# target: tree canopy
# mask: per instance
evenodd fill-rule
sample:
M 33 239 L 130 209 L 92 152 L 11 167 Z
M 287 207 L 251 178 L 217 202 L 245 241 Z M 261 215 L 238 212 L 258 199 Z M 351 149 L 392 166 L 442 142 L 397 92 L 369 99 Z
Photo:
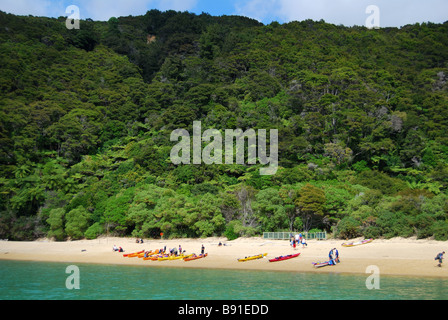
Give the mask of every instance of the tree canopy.
M 106 233 L 124 236 L 155 237 L 161 232 L 170 237 L 205 237 L 215 235 L 241 236 L 273 231 L 324 229 L 342 238 L 355 236 L 378 237 L 413 236 L 448 240 L 448 139 L 448 24 L 421 23 L 397 28 L 369 29 L 357 26 L 347 27 L 309 20 L 266 25 L 245 17 L 200 15 L 184 12 L 150 10 L 143 16 L 111 18 L 108 22 L 82 21 L 80 30 L 65 28 L 65 17 L 57 19 L 0 13 L 0 238 L 23 240 L 47 236 L 59 239 L 94 238 Z M 194 121 L 201 121 L 204 129 L 215 129 L 222 133 L 227 129 L 277 129 L 279 133 L 279 169 L 274 176 L 259 175 L 260 165 L 240 164 L 202 164 L 174 165 L 170 159 L 170 133 L 177 128 L 192 133 Z

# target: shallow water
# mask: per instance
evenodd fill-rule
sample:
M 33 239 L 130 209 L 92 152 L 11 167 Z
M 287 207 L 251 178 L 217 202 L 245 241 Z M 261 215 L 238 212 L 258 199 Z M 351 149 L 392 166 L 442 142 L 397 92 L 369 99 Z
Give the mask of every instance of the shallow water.
M 378 290 L 369 290 L 366 285 L 367 275 L 320 274 L 280 272 L 219 270 L 158 268 L 151 268 L 139 266 L 120 266 L 79 264 L 79 289 L 68 290 L 67 286 L 76 285 L 76 281 L 72 279 L 76 274 L 66 270 L 69 265 L 61 263 L 52 263 L 13 261 L 0 261 L 0 300 L 7 300 L 212 300 L 417 300 L 448 300 L 448 279 L 381 276 Z

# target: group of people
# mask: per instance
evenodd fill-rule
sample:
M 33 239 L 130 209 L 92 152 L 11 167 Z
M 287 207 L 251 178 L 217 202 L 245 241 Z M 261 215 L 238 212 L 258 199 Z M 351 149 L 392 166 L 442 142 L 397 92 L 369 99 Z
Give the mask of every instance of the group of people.
M 179 245 L 178 248 L 173 248 L 169 249 L 169 256 L 176 256 L 183 255 L 186 251 L 187 250 L 183 250 L 181 245 Z M 164 248 L 159 250 L 159 253 L 163 254 L 167 254 L 167 250 L 165 245 Z M 204 255 L 205 251 L 205 248 L 203 244 L 202 243 L 201 250 L 201 255 Z M 196 256 L 196 254 L 193 254 L 193 256 Z
M 113 247 L 113 251 L 118 252 L 124 252 L 123 248 L 121 247 L 117 247 L 115 244 Z
M 178 248 L 172 248 L 167 251 L 167 248 L 165 244 L 164 248 L 162 248 L 158 250 L 158 254 L 169 254 L 169 256 L 176 256 L 184 254 L 187 250 L 183 250 L 181 245 L 178 246 Z M 118 252 L 124 252 L 123 248 L 121 247 L 117 247 L 114 243 L 113 250 L 113 251 Z M 201 250 L 201 255 L 204 255 L 205 251 L 205 247 L 202 243 Z M 152 252 L 147 250 L 144 254 L 144 258 L 145 257 L 149 256 Z M 137 240 L 137 243 L 143 243 L 143 239 L 139 239 L 142 241 Z
M 307 245 L 305 237 L 300 233 L 298 234 L 294 235 L 296 236 L 291 235 L 290 242 L 291 245 L 295 250 L 298 245 L 302 244 L 302 248 L 305 248 Z
M 180 244 L 178 248 L 170 248 L 167 252 L 167 247 L 165 246 L 157 251 L 157 254 L 163 255 L 176 256 L 174 257 L 181 255 L 187 251 L 183 250 L 182 249 L 181 245 Z M 154 254 L 155 253 L 151 251 L 147 251 L 143 254 L 145 258 L 150 256 Z
M 178 246 L 178 248 L 171 248 L 167 250 L 166 244 L 163 249 L 161 248 L 158 253 L 161 254 L 168 254 L 170 256 L 179 256 L 177 255 L 182 254 L 186 251 L 184 250 L 183 252 L 181 245 Z
M 175 256 L 182 255 L 185 251 L 186 250 L 182 250 L 181 244 L 180 246 L 179 244 L 178 249 L 177 248 L 173 248 L 169 250 L 169 255 L 171 256 Z

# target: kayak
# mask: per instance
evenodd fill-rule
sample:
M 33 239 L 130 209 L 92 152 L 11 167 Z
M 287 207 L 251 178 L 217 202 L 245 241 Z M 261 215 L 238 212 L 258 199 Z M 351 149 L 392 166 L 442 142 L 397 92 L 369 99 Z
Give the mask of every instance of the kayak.
M 152 260 L 153 256 L 147 256 L 149 257 L 144 257 L 143 259 L 144 261 L 151 260 Z
M 158 254 L 154 253 L 154 254 L 149 256 L 145 258 L 142 259 L 146 261 L 149 260 L 156 261 L 160 258 L 170 257 L 168 256 L 170 255 L 162 254 Z
M 329 261 L 325 262 L 322 263 L 320 262 L 316 263 L 311 263 L 313 264 L 315 268 L 319 268 L 324 267 L 329 265 Z
M 236 259 L 240 262 L 243 262 L 253 260 L 264 258 L 266 255 L 267 257 L 267 253 L 263 253 L 265 254 L 260 254 L 255 256 L 247 257 L 239 259 Z
M 202 254 L 198 256 L 193 256 L 182 259 L 185 261 L 189 261 L 196 260 L 202 258 L 204 258 L 208 256 L 208 253 L 207 253 L 203 255 Z
M 162 261 L 167 260 L 165 259 L 170 257 L 170 256 L 166 254 L 162 254 L 162 255 L 150 257 L 152 258 L 148 260 L 157 261 Z
M 149 260 L 155 255 L 159 253 L 159 252 L 158 248 L 155 252 L 150 252 L 148 255 L 148 257 L 143 257 L 143 260 Z
M 144 250 L 141 251 L 127 254 L 123 254 L 123 257 L 135 257 L 142 253 L 144 253 Z
M 274 262 L 288 260 L 299 256 L 301 254 L 299 253 L 297 254 L 296 254 L 284 256 L 277 257 L 269 260 L 269 262 Z
M 139 254 L 136 256 L 139 258 L 144 258 L 146 253 L 147 252 L 144 252 Z M 156 252 L 149 251 L 148 253 L 148 257 L 149 256 L 156 254 Z
M 137 253 L 131 254 L 126 257 L 130 258 L 139 257 L 139 255 L 145 254 L 142 252 Z
M 178 260 L 188 258 L 193 256 L 193 254 L 188 254 L 190 255 L 183 255 L 175 256 L 171 256 L 169 260 Z
M 313 264 L 315 268 L 319 268 L 324 267 L 330 265 L 335 265 L 337 264 L 333 261 L 328 261 L 324 262 L 312 263 Z
M 370 243 L 374 240 L 372 239 L 367 239 L 365 240 L 360 241 L 356 242 L 344 243 L 341 245 L 344 247 L 350 247 L 362 245 Z
M 163 261 L 170 260 L 171 257 L 169 256 L 164 256 L 162 257 L 158 257 L 157 261 L 158 260 L 159 261 Z

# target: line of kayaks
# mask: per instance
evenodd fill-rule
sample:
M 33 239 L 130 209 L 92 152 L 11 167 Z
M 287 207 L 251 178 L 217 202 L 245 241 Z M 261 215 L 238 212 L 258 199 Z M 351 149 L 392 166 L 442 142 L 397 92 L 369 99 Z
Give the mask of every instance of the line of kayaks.
M 207 257 L 208 255 L 207 253 L 198 255 L 194 254 L 183 254 L 174 256 L 162 253 L 162 251 L 157 250 L 153 251 L 145 252 L 145 250 L 143 250 L 136 252 L 127 254 L 123 254 L 123 257 L 132 258 L 141 258 L 146 261 L 150 260 L 151 261 L 157 261 L 178 260 L 191 261 Z
M 183 254 L 175 256 L 172 256 L 165 254 L 158 250 L 146 252 L 143 250 L 136 252 L 127 254 L 123 254 L 123 257 L 133 258 L 136 257 L 141 258 L 144 260 L 161 261 L 174 260 L 178 260 L 191 261 L 204 258 L 208 256 L 208 254 L 202 254 L 198 255 L 194 254 Z M 276 257 L 272 259 L 269 259 L 269 262 L 275 262 L 289 260 L 300 256 L 300 252 L 296 254 L 291 254 L 283 256 Z M 366 244 L 371 243 L 374 239 L 366 239 L 359 241 L 355 242 L 343 243 L 342 246 L 345 247 L 352 247 Z M 237 259 L 238 262 L 243 262 L 261 259 L 267 256 L 267 253 L 262 253 L 257 255 Z M 336 265 L 335 259 L 323 262 L 314 262 L 312 263 L 315 268 L 319 268 L 327 266 Z
M 138 257 L 136 258 L 141 258 L 146 261 L 148 260 L 157 261 L 178 260 L 191 261 L 207 257 L 208 255 L 207 253 L 198 255 L 194 254 L 190 254 L 186 255 L 184 254 L 176 256 L 172 256 L 165 254 L 160 254 L 158 250 L 146 252 L 143 250 L 136 252 L 127 254 L 123 254 L 123 257 L 133 258 Z M 297 257 L 301 254 L 299 253 L 293 254 L 282 256 L 277 257 L 269 260 L 269 262 L 273 262 L 287 260 Z M 243 262 L 248 261 L 261 259 L 267 256 L 267 253 L 260 254 L 243 258 L 237 259 L 239 262 Z

